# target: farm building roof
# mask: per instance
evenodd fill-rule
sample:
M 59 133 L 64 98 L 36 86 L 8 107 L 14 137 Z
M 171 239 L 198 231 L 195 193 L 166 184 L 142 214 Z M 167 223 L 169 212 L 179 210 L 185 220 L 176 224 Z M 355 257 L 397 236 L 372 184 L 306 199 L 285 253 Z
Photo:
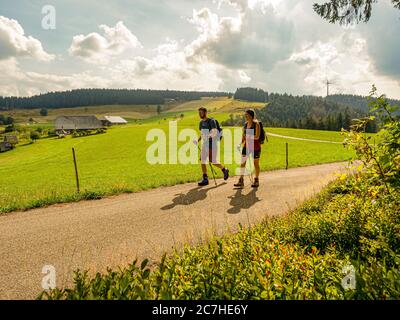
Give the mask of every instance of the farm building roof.
M 5 135 L 4 138 L 4 142 L 8 142 L 12 144 L 16 144 L 18 143 L 18 139 L 17 136 L 13 135 Z
M 97 129 L 102 128 L 102 124 L 101 122 L 97 117 L 93 116 L 60 116 L 55 119 L 55 129 L 58 130 L 80 130 Z
M 123 118 L 119 116 L 105 116 L 101 118 L 100 119 L 100 120 L 105 121 L 107 121 L 111 123 L 112 124 L 127 124 L 128 122 Z

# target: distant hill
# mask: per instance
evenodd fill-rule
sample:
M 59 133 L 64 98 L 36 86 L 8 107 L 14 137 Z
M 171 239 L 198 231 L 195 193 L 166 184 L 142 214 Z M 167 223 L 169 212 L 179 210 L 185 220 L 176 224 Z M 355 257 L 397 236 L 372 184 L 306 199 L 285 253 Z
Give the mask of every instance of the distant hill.
M 125 89 L 80 89 L 76 90 L 59 92 L 52 92 L 29 97 L 0 97 L 0 109 L 4 110 L 17 109 L 31 109 L 44 108 L 51 109 L 90 106 L 109 105 L 152 105 L 163 104 L 167 101 L 185 101 L 198 100 L 204 97 L 220 97 L 227 96 L 231 97 L 232 93 L 222 92 L 208 92 L 186 91 L 161 90 Z
M 249 88 L 238 88 L 234 96 L 237 99 L 242 99 L 252 101 L 264 101 L 265 107 L 256 112 L 258 117 L 265 125 L 273 127 L 279 127 L 326 130 L 338 131 L 344 128 L 348 130 L 353 119 L 366 115 L 368 110 L 367 105 L 366 98 L 360 99 L 352 99 L 341 96 L 337 98 L 328 99 L 315 96 L 295 96 L 288 94 L 269 93 L 259 89 Z M 243 123 L 242 117 L 232 115 L 229 120 L 224 123 L 224 125 L 238 125 Z M 377 129 L 376 123 L 371 123 L 367 130 L 374 133 Z
M 358 109 L 365 113 L 369 111 L 368 101 L 367 97 L 357 95 L 343 94 L 334 94 L 336 95 L 331 95 L 326 98 L 327 101 L 336 103 L 352 107 L 356 109 Z M 396 105 L 400 105 L 400 100 L 388 99 L 388 103 Z

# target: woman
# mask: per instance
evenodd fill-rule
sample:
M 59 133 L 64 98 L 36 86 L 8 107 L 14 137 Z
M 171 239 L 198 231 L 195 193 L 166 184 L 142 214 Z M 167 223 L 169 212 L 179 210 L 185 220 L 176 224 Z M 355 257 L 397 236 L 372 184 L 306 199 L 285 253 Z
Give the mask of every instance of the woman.
M 261 145 L 259 140 L 260 136 L 261 128 L 259 121 L 255 117 L 255 112 L 250 109 L 245 112 L 246 123 L 244 127 L 242 141 L 242 156 L 241 171 L 241 175 L 238 182 L 233 186 L 240 188 L 244 188 L 244 173 L 248 156 L 252 155 L 254 160 L 255 178 L 252 187 L 257 189 L 259 186 L 259 180 L 260 168 L 259 163 L 261 152 Z

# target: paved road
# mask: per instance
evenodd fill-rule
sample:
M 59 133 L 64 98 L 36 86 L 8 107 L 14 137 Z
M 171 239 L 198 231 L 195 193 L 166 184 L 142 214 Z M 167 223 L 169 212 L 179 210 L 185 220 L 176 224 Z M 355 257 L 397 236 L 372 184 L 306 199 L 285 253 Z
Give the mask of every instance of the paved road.
M 185 243 L 195 243 L 212 235 L 235 230 L 240 222 L 243 225 L 253 224 L 268 216 L 283 214 L 319 190 L 335 177 L 333 173 L 345 170 L 346 164 L 336 163 L 263 173 L 260 178 L 261 186 L 258 190 L 251 189 L 247 178 L 245 190 L 233 190 L 231 179 L 228 184 L 218 180 L 218 186 L 199 188 L 194 184 L 187 184 L 161 188 L 133 194 L 127 194 L 100 200 L 58 205 L 24 212 L 17 212 L 0 216 L 0 299 L 34 299 L 41 290 L 42 269 L 45 264 L 55 266 L 58 287 L 71 285 L 73 270 L 80 269 L 95 271 L 104 271 L 106 267 L 124 266 L 136 257 L 157 259 L 161 253 Z

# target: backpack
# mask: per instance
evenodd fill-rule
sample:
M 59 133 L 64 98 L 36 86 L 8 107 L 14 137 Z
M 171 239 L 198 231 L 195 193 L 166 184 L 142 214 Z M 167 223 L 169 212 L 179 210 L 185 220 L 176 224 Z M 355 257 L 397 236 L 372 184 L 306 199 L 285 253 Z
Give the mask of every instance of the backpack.
M 218 130 L 219 139 L 222 140 L 223 136 L 223 130 L 218 121 L 219 120 L 213 119 L 215 118 L 210 118 L 211 120 L 215 122 L 217 130 Z
M 258 141 L 261 143 L 259 144 L 264 144 L 264 143 L 266 139 L 268 143 L 268 141 L 265 130 L 263 126 L 262 122 L 258 122 L 260 126 L 260 135 Z M 247 129 L 247 125 L 245 125 L 244 128 L 245 131 Z
M 267 139 L 265 130 L 263 126 L 262 122 L 259 122 L 260 126 L 260 135 L 259 140 L 260 144 L 264 144 L 264 143 L 266 139 L 268 143 L 268 139 Z

